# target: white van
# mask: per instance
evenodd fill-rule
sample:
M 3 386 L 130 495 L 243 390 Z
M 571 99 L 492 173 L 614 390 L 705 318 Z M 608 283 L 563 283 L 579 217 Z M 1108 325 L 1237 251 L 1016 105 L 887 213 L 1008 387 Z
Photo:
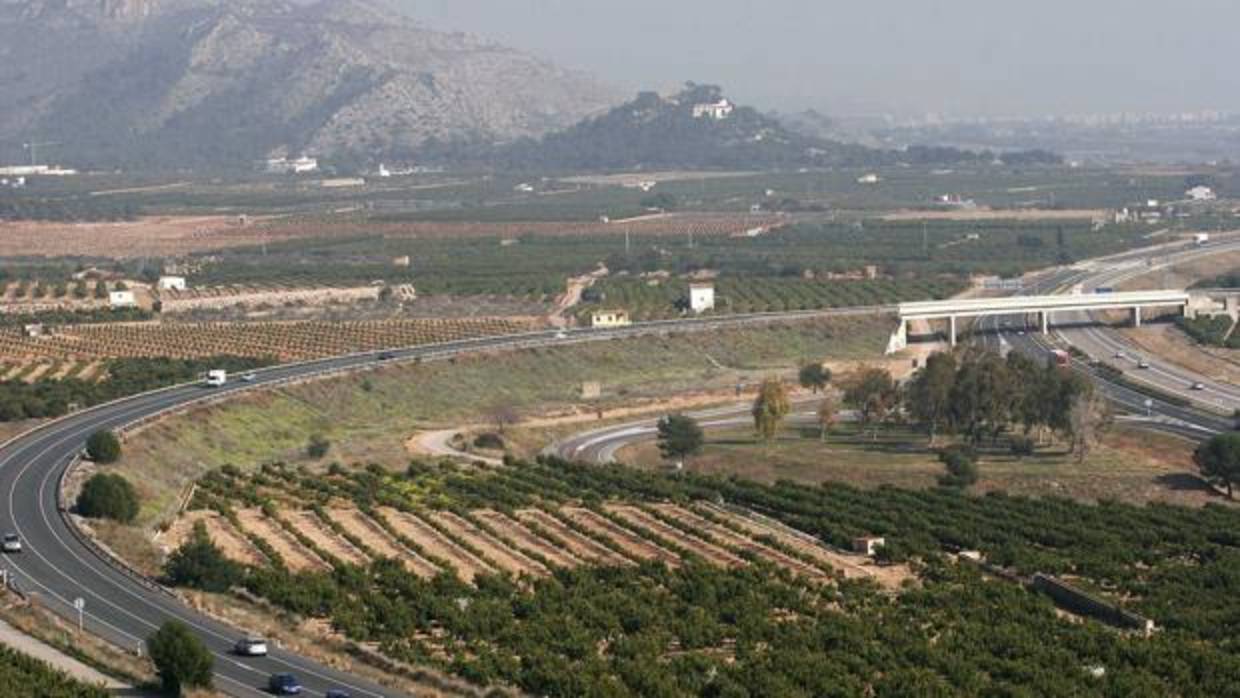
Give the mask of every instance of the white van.
M 217 370 L 209 370 L 206 377 L 206 386 L 211 387 L 221 387 L 225 385 L 227 381 L 227 372 L 224 370 Z

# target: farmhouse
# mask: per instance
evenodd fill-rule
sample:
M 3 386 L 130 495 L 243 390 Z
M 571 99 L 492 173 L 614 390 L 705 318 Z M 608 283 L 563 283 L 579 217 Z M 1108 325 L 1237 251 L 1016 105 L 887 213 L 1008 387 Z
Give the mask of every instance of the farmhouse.
M 858 178 L 857 181 L 860 184 L 876 184 L 880 182 L 880 176 L 874 173 L 867 173 Z
M 597 328 L 611 328 L 628 326 L 632 324 L 629 313 L 625 310 L 601 310 L 591 313 L 591 326 Z
M 714 285 L 709 283 L 692 283 L 689 287 L 689 299 L 690 309 L 695 313 L 701 313 L 715 308 L 715 292 Z
M 109 304 L 111 308 L 130 308 L 138 306 L 134 293 L 125 289 L 124 291 L 112 291 L 109 295 Z
M 187 283 L 185 277 L 179 276 L 168 275 L 161 276 L 158 282 L 158 288 L 162 291 L 185 291 L 187 288 Z
M 728 118 L 734 110 L 734 106 L 728 99 L 722 99 L 717 102 L 697 104 L 693 107 L 693 115 L 695 119 L 708 118 L 716 120 L 724 120 Z
M 317 159 L 311 157 L 303 156 L 294 160 L 290 160 L 284 157 L 267 159 L 266 164 L 266 172 L 276 174 L 297 174 L 308 173 L 317 171 L 319 167 Z
M 1212 188 L 1205 186 L 1196 186 L 1186 191 L 1185 195 L 1188 200 L 1200 202 L 1217 200 L 1217 195 Z
M 885 540 L 883 537 L 869 536 L 863 536 L 853 539 L 853 551 L 868 556 L 873 556 L 877 553 L 878 549 L 885 545 Z

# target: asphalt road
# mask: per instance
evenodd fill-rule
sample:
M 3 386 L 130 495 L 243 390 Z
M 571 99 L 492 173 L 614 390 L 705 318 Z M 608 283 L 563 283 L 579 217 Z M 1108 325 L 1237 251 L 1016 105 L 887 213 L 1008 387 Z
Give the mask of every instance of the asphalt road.
M 239 658 L 229 652 L 234 641 L 245 633 L 190 609 L 168 590 L 118 567 L 115 561 L 78 537 L 76 529 L 61 510 L 58 496 L 62 477 L 89 435 L 99 429 L 118 429 L 201 401 L 224 399 L 237 393 L 328 373 L 361 370 L 392 362 L 443 359 L 472 352 L 610 340 L 632 336 L 724 328 L 810 318 L 870 315 L 894 312 L 889 306 L 650 323 L 608 330 L 547 331 L 502 337 L 484 338 L 334 358 L 258 371 L 252 384 L 234 380 L 224 387 L 180 386 L 99 406 L 47 424 L 0 446 L 0 532 L 16 532 L 23 540 L 25 552 L 0 558 L 0 565 L 23 593 L 37 595 L 40 603 L 76 623 L 79 619 L 74 600 L 83 600 L 81 619 L 86 630 L 123 647 L 138 651 L 145 639 L 167 620 L 176 619 L 188 624 L 215 654 L 216 689 L 233 696 L 260 696 L 271 673 L 291 672 L 304 684 L 306 695 L 320 696 L 330 688 L 342 688 L 354 696 L 384 696 L 398 693 L 276 648 L 268 658 Z

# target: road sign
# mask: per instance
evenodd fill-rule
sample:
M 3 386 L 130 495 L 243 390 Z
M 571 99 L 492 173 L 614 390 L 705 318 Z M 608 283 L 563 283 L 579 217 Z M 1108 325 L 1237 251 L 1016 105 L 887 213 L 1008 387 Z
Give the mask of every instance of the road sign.
M 1144 400 L 1144 405 L 1146 409 L 1147 413 L 1147 417 L 1152 416 L 1152 408 L 1154 404 L 1154 400 L 1148 398 Z
M 80 635 L 84 629 L 83 628 L 85 601 L 81 596 L 74 599 L 73 604 L 78 613 L 78 629 Z

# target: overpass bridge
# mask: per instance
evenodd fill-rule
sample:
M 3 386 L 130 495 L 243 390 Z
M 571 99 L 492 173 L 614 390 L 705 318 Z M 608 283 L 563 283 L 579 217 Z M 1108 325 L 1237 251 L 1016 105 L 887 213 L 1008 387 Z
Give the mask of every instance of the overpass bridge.
M 1024 296 L 903 303 L 898 306 L 899 325 L 888 346 L 888 352 L 893 353 L 908 346 L 908 322 L 946 320 L 948 325 L 948 336 L 952 347 L 957 343 L 957 325 L 959 319 L 992 316 L 1038 314 L 1042 333 L 1048 332 L 1054 313 L 1123 310 L 1130 312 L 1134 326 L 1141 326 L 1143 308 L 1157 308 L 1176 307 L 1185 315 L 1191 315 L 1193 311 L 1192 295 L 1186 291 L 1155 290 L 1130 292 L 1057 295 Z

